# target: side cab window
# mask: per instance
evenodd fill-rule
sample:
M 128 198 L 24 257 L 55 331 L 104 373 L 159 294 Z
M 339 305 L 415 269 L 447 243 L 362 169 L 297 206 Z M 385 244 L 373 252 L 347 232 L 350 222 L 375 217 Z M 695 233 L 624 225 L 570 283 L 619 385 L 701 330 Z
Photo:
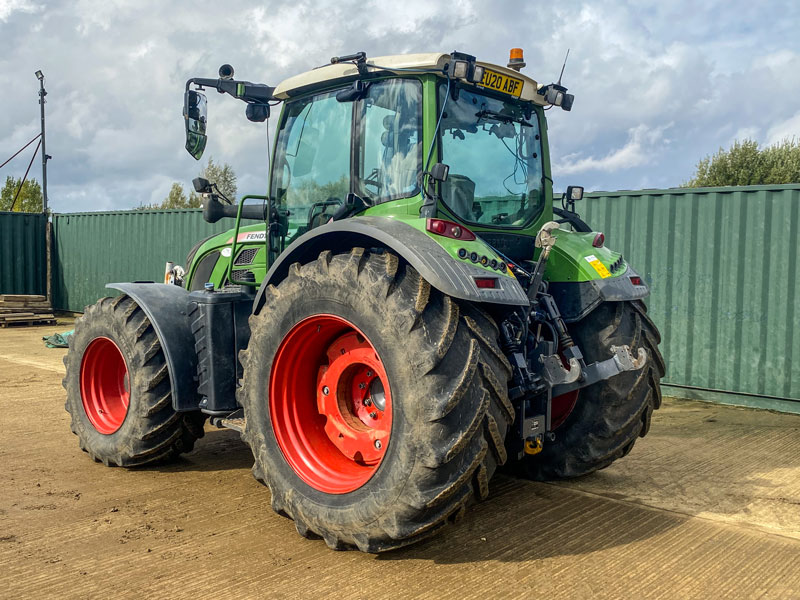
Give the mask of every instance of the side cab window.
M 350 154 L 353 104 L 337 102 L 334 91 L 289 103 L 285 107 L 274 158 L 272 196 L 281 210 L 288 211 L 288 237 L 292 238 L 327 221 L 339 205 L 343 203 L 350 188 Z
M 422 85 L 417 79 L 389 79 L 371 84 L 365 98 L 360 102 L 359 169 L 359 195 L 378 203 L 416 195 L 419 191 L 418 175 L 422 167 Z

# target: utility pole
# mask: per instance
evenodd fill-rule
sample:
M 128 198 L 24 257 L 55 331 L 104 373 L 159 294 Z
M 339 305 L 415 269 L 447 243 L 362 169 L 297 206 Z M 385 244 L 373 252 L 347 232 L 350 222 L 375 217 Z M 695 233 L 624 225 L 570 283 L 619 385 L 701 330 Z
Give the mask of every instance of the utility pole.
M 44 77 L 41 70 L 37 70 L 35 74 L 40 83 L 39 97 L 41 120 L 41 139 L 42 161 L 42 181 L 43 203 L 43 212 L 46 213 L 48 207 L 47 184 L 47 162 L 51 157 L 46 153 L 45 136 L 45 97 L 47 93 L 44 87 Z

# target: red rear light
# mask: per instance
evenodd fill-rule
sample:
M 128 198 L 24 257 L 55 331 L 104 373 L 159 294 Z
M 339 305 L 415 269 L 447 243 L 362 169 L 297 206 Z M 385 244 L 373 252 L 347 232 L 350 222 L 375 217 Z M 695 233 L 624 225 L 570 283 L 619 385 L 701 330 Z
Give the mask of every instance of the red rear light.
M 598 248 L 602 247 L 604 243 L 605 237 L 604 239 L 604 235 L 602 232 L 596 234 L 592 243 L 592 246 Z
M 643 285 L 641 278 L 638 276 L 631 276 L 630 279 L 631 283 L 636 286 L 640 286 Z
M 497 278 L 480 278 L 476 277 L 474 279 L 477 287 L 483 289 L 492 289 L 496 288 Z
M 426 230 L 431 233 L 454 239 L 466 241 L 471 241 L 476 239 L 475 234 L 465 227 L 456 223 L 447 220 L 432 218 L 428 218 L 426 224 Z

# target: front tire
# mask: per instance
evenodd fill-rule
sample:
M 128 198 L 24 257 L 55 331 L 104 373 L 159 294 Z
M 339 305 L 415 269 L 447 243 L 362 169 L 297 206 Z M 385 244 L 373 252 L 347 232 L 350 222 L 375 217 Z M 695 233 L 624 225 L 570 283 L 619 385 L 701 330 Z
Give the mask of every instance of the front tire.
M 85 314 L 76 321 L 68 352 L 64 359 L 66 371 L 62 384 L 67 393 L 65 408 L 71 416 L 71 429 L 79 438 L 80 447 L 94 459 L 108 466 L 134 467 L 167 461 L 192 450 L 195 440 L 203 436 L 204 415 L 198 412 L 178 413 L 173 410 L 170 379 L 163 350 L 150 321 L 135 301 L 125 294 L 114 298 L 104 298 L 86 309 Z
M 468 503 L 488 495 L 488 482 L 499 464 L 505 462 L 504 438 L 514 415 L 505 390 L 511 368 L 497 346 L 497 330 L 491 319 L 470 305 L 461 305 L 432 288 L 415 270 L 390 253 L 372 254 L 357 247 L 349 254 L 322 253 L 318 260 L 303 266 L 295 263 L 284 281 L 267 289 L 265 305 L 251 319 L 250 347 L 240 355 L 245 369 L 241 400 L 246 418 L 244 437 L 255 455 L 254 476 L 270 487 L 273 510 L 294 520 L 298 532 L 305 537 L 322 537 L 333 550 L 354 547 L 366 552 L 384 551 L 419 541 L 462 515 Z M 366 397 L 370 399 L 366 414 L 362 409 Z
M 600 305 L 582 320 L 570 326 L 570 333 L 582 352 L 587 363 L 605 360 L 612 356 L 611 346 L 628 344 L 635 357 L 639 347 L 647 350 L 647 362 L 641 370 L 625 372 L 582 389 L 577 393 L 553 401 L 554 415 L 562 414 L 564 418 L 555 431 L 556 441 L 547 443 L 539 454 L 525 457 L 513 465 L 525 477 L 536 480 L 546 480 L 581 476 L 604 468 L 630 452 L 637 438 L 645 436 L 649 430 L 652 413 L 661 406 L 660 380 L 665 374 L 665 364 L 658 347 L 660 335 L 655 325 L 647 315 L 645 304 L 638 300 L 631 302 L 607 302 Z M 566 407 L 558 404 L 568 403 Z

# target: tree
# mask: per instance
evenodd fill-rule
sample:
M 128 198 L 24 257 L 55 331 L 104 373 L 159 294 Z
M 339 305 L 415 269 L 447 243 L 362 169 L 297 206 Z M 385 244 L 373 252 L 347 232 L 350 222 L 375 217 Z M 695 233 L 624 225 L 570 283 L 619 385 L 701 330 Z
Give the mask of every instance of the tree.
M 721 149 L 715 154 L 704 158 L 698 162 L 694 177 L 684 184 L 683 187 L 708 187 L 800 183 L 800 142 L 789 138 L 760 150 L 757 142 L 753 140 L 735 141 L 728 150 Z
M 205 178 L 211 183 L 215 183 L 222 193 L 232 201 L 235 201 L 237 191 L 236 176 L 231 166 L 226 163 L 221 166 L 213 162 L 213 158 L 209 158 L 207 165 L 201 171 L 199 176 Z M 193 190 L 187 196 L 181 183 L 174 182 L 166 199 L 160 203 L 144 205 L 140 205 L 136 210 L 166 209 L 197 208 L 202 207 L 202 197 Z
M 187 197 L 184 191 L 183 186 L 178 182 L 173 183 L 167 198 L 161 203 L 160 208 L 165 209 L 190 208 L 198 208 L 202 206 L 199 196 L 193 192 Z
M 174 182 L 166 199 L 160 203 L 141 205 L 135 209 L 138 210 L 178 209 L 189 208 L 201 208 L 202 204 L 200 196 L 193 192 L 187 197 L 182 185 L 178 182 Z
M 42 190 L 40 184 L 34 179 L 27 179 L 23 185 L 16 202 L 13 207 L 13 212 L 21 212 L 38 213 L 42 212 L 43 203 L 42 198 Z M 0 211 L 11 211 L 17 191 L 22 181 L 11 176 L 7 176 L 5 183 L 0 193 Z
M 201 171 L 200 176 L 206 179 L 211 183 L 215 183 L 222 193 L 233 202 L 236 198 L 237 190 L 237 178 L 231 166 L 225 163 L 221 166 L 213 162 L 213 158 L 209 158 L 208 162 L 205 168 Z

